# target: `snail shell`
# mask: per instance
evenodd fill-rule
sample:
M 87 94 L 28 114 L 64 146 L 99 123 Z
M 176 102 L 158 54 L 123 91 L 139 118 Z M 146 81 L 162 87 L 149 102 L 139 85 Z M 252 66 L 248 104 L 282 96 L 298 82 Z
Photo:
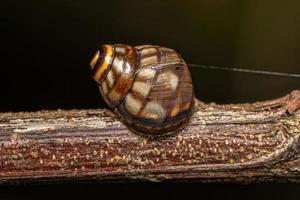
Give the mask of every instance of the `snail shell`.
M 99 84 L 100 93 L 105 101 L 117 114 L 125 125 L 132 131 L 136 133 L 151 136 L 159 136 L 168 134 L 179 131 L 187 125 L 194 111 L 194 92 L 190 73 L 186 63 L 178 53 L 171 49 L 163 47 L 150 45 L 146 45 L 131 47 L 133 46 L 122 44 L 104 45 L 96 52 L 91 61 L 90 65 L 92 72 L 93 79 Z

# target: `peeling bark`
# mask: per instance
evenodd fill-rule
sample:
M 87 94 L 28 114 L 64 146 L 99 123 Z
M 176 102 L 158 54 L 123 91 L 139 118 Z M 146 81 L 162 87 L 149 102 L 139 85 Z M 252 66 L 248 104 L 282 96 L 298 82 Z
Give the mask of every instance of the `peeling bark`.
M 300 91 L 295 91 L 285 97 L 268 101 L 249 104 L 239 104 L 225 105 L 207 104 L 197 101 L 197 110 L 192 119 L 190 125 L 179 133 L 168 137 L 157 139 L 150 139 L 131 133 L 115 116 L 112 112 L 104 109 L 88 110 L 68 110 L 10 113 L 0 113 L 0 183 L 18 183 L 42 181 L 48 182 L 82 180 L 95 181 L 118 181 L 141 180 L 155 181 L 172 180 L 194 180 L 206 182 L 224 182 L 279 181 L 300 182 Z

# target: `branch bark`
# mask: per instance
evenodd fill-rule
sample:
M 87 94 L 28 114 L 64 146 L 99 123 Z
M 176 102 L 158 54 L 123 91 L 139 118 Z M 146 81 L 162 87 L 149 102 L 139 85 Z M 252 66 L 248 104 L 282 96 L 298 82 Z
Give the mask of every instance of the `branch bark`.
M 300 182 L 300 91 L 295 91 L 285 97 L 268 101 L 249 104 L 221 105 L 207 104 L 197 101 L 197 110 L 189 126 L 176 135 L 164 138 L 151 140 L 132 133 L 116 118 L 112 112 L 103 109 L 89 110 L 68 110 L 10 113 L 0 113 L 0 183 L 19 183 L 41 181 L 72 181 L 76 180 L 117 181 L 142 180 L 154 181 L 171 180 L 196 180 L 206 182 L 221 182 L 281 181 Z

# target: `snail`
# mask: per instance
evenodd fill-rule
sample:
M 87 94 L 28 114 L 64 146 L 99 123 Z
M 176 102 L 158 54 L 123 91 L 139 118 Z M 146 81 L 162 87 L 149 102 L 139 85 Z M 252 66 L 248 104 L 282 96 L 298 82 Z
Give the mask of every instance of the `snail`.
M 167 135 L 180 131 L 187 125 L 193 115 L 195 106 L 193 85 L 190 72 L 186 63 L 180 55 L 175 51 L 169 48 L 152 45 L 148 45 L 132 46 L 124 44 L 117 44 L 113 45 L 102 45 L 96 52 L 90 62 L 90 67 L 93 79 L 98 83 L 100 92 L 104 100 L 127 127 L 127 128 L 135 133 L 152 137 Z

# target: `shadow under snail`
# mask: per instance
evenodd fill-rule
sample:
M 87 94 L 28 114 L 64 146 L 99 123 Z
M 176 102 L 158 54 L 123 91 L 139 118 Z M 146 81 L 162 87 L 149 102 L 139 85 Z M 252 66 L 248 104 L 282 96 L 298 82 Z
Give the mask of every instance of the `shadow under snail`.
M 152 137 L 167 135 L 181 130 L 187 125 L 193 114 L 195 105 L 193 85 L 189 69 L 186 63 L 180 55 L 175 51 L 169 48 L 151 45 L 132 46 L 124 44 L 117 44 L 115 45 L 104 45 L 98 50 L 97 50 L 90 63 L 93 78 L 99 85 L 100 92 L 104 100 L 114 111 L 125 125 L 132 131 L 138 134 L 146 135 Z

